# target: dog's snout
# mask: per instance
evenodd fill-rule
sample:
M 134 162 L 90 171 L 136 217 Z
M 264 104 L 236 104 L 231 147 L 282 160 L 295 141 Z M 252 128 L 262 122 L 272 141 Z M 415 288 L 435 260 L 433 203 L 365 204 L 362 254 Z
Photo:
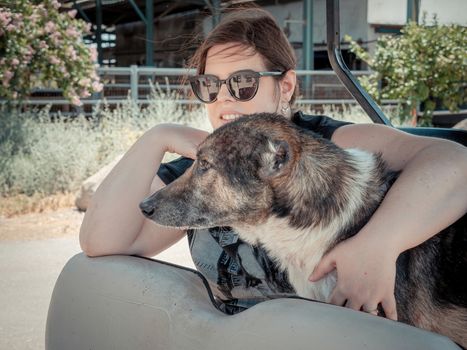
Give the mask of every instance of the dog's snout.
M 145 200 L 140 203 L 139 206 L 142 212 L 146 217 L 151 218 L 154 213 L 155 210 L 154 207 L 149 201 Z

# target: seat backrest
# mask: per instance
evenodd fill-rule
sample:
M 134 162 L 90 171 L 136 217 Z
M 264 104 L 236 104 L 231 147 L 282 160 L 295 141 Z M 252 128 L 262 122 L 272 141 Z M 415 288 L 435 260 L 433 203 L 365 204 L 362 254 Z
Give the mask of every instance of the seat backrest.
M 205 279 L 196 271 L 149 259 L 126 256 L 110 256 L 90 259 L 83 254 L 78 254 L 67 263 L 57 281 L 50 304 L 46 328 L 46 350 L 119 349 L 209 350 L 250 349 L 336 349 L 359 350 L 364 348 L 373 349 L 459 349 L 452 341 L 442 336 L 389 320 L 340 307 L 299 299 L 277 299 L 261 303 L 237 315 L 229 316 L 219 311 L 215 306 L 212 294 Z
M 402 127 L 397 129 L 410 133 L 414 135 L 434 137 L 446 139 L 457 142 L 467 147 L 467 130 L 444 128 L 417 127 Z

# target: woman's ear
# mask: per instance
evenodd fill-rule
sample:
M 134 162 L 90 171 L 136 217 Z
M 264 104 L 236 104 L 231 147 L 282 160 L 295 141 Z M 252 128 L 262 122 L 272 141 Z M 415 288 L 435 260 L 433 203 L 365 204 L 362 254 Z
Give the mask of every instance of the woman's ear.
M 290 101 L 295 90 L 296 84 L 296 74 L 295 70 L 288 70 L 280 81 L 281 95 L 281 101 L 283 101 L 290 102 Z

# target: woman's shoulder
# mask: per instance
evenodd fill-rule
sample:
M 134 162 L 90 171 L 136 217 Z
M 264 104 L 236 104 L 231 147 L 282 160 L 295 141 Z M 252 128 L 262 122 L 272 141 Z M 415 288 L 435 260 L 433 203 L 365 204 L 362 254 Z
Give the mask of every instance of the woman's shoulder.
M 296 111 L 292 118 L 292 122 L 301 127 L 310 130 L 319 134 L 323 136 L 324 138 L 331 139 L 333 134 L 339 127 L 351 124 L 353 123 L 342 121 L 336 120 L 330 117 L 322 115 L 312 115 L 306 114 L 301 111 Z

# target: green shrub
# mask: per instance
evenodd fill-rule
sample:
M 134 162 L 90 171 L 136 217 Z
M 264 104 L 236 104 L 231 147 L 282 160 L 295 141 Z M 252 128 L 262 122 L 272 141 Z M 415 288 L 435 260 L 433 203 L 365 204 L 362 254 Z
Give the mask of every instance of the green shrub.
M 0 78 L 3 82 L 0 86 L 0 96 L 10 100 L 25 99 L 36 86 L 63 89 L 63 95 L 76 105 L 81 105 L 81 98 L 89 97 L 93 92 L 99 92 L 103 87 L 95 70 L 95 62 L 97 58 L 97 50 L 85 45 L 82 39 L 83 34 L 89 33 L 90 25 L 81 20 L 75 19 L 77 10 L 61 11 L 61 4 L 56 0 L 0 0 Z
M 375 72 L 371 75 L 362 77 L 360 81 L 363 87 L 378 101 L 382 99 L 398 99 L 401 103 L 400 117 L 402 122 L 412 119 L 419 104 L 424 103 L 423 117 L 418 122 L 423 125 L 430 125 L 432 114 L 438 103 L 452 111 L 458 110 L 459 106 L 467 101 L 465 85 L 467 78 L 467 28 L 459 25 L 439 25 L 435 16 L 432 24 L 428 24 L 424 17 L 421 25 L 411 21 L 401 31 L 401 35 L 384 35 L 377 40 L 375 52 L 372 56 L 348 36 L 344 39 L 351 42 L 351 50 Z

